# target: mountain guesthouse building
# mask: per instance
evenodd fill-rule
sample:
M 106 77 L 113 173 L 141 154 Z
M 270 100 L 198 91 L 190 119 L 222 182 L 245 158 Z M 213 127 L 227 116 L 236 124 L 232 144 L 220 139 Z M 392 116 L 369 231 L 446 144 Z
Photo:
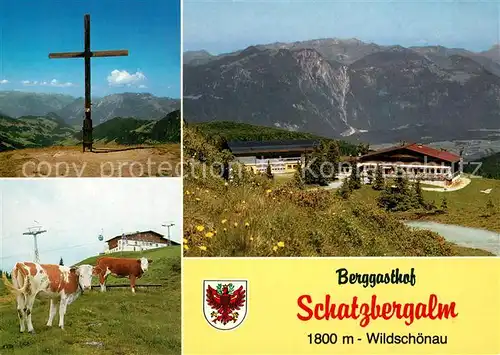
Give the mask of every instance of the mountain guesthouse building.
M 370 171 L 375 172 L 377 165 L 381 167 L 384 178 L 395 178 L 399 169 L 411 180 L 419 179 L 437 185 L 448 185 L 460 177 L 463 171 L 463 160 L 460 156 L 448 151 L 437 149 L 417 143 L 402 144 L 388 148 L 378 150 L 356 157 L 341 157 L 341 162 L 337 171 L 340 179 L 345 178 L 351 174 L 351 170 L 355 165 L 366 182 Z M 313 151 L 320 142 L 315 140 L 292 140 L 290 141 L 236 141 L 228 142 L 228 147 L 238 161 L 256 173 L 265 173 L 269 162 L 273 174 L 279 174 L 294 173 L 300 163 L 304 168 L 305 156 Z
M 256 173 L 265 173 L 269 162 L 273 174 L 280 174 L 293 173 L 296 171 L 298 164 L 304 164 L 305 154 L 313 152 L 314 148 L 319 142 L 314 140 L 291 140 L 289 141 L 232 141 L 228 142 L 228 148 L 235 157 L 237 161 L 241 163 Z
M 375 171 L 378 165 L 381 167 L 384 177 L 390 178 L 395 177 L 399 168 L 410 180 L 421 179 L 422 181 L 437 182 L 442 182 L 445 184 L 450 184 L 455 180 L 459 178 L 463 171 L 463 160 L 460 156 L 445 150 L 441 150 L 420 144 L 414 143 L 410 144 L 405 144 L 375 151 L 357 158 L 357 166 L 362 177 L 367 177 L 370 170 Z M 342 175 L 346 175 L 350 174 L 350 167 L 342 167 Z
M 112 238 L 106 241 L 106 247 L 104 252 L 105 254 L 125 251 L 140 251 L 175 245 L 179 245 L 181 244 L 167 239 L 161 234 L 150 230 L 150 231 L 137 232 L 119 235 Z

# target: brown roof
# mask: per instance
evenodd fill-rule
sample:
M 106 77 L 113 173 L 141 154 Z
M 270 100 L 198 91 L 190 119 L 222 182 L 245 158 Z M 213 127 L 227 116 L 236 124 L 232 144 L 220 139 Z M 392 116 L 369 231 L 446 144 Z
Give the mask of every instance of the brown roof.
M 460 156 L 450 152 L 437 149 L 415 143 L 395 146 L 379 150 L 365 155 L 360 158 L 374 156 L 382 153 L 399 150 L 400 149 L 405 149 L 422 154 L 428 156 L 452 163 L 460 161 Z

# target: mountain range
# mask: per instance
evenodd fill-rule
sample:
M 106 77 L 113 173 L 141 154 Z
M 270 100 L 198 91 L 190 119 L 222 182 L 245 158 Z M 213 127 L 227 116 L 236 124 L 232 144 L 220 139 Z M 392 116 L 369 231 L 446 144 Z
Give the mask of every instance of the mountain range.
M 459 48 L 447 48 L 440 46 L 412 47 L 382 46 L 353 39 L 322 39 L 290 43 L 276 43 L 254 46 L 232 53 L 213 55 L 205 51 L 184 52 L 184 118 L 187 122 L 232 121 L 313 133 L 334 138 L 342 137 L 369 142 L 373 144 L 404 140 L 421 142 L 457 139 L 500 139 L 500 49 L 497 45 L 484 52 L 474 52 Z
M 61 118 L 69 125 L 80 125 L 84 115 L 84 99 L 61 94 L 39 93 L 15 91 L 0 91 L 0 112 L 5 116 L 13 117 L 34 116 L 43 116 L 52 113 Z M 121 93 L 106 96 L 101 98 L 93 98 L 92 107 L 92 117 L 95 125 L 99 124 L 116 117 L 133 117 L 137 119 L 160 119 L 172 111 L 180 109 L 180 100 L 162 97 L 157 97 L 148 93 Z
M 27 148 L 36 148 L 52 146 L 67 146 L 80 144 L 82 137 L 81 129 L 67 123 L 53 112 L 45 116 L 25 116 L 13 118 L 0 114 L 0 152 L 9 150 Z M 94 127 L 93 132 L 94 142 L 102 144 L 113 143 L 124 145 L 153 144 L 162 143 L 180 143 L 180 110 L 175 110 L 158 120 L 141 120 L 134 118 L 126 118 L 116 117 Z

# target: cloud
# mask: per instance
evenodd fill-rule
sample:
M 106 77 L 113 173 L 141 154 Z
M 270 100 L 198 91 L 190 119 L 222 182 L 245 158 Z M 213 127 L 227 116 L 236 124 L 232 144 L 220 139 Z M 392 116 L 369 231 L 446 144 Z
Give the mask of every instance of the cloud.
M 127 87 L 136 86 L 141 87 L 141 83 L 147 79 L 143 72 L 138 71 L 134 74 L 131 74 L 125 70 L 120 71 L 120 70 L 115 69 L 108 75 L 107 79 L 109 86 L 129 86 Z
M 25 86 L 42 86 L 61 87 L 71 87 L 75 86 L 73 83 L 69 82 L 60 82 L 56 79 L 52 79 L 51 81 L 35 81 L 25 80 L 20 82 Z
M 145 85 L 139 85 L 138 88 L 143 89 L 148 87 Z
M 44 86 L 62 87 L 70 87 L 74 86 L 74 84 L 70 82 L 61 83 L 56 79 L 54 79 L 49 82 L 42 82 L 41 85 Z
M 20 82 L 25 86 L 33 86 L 38 85 L 38 81 L 34 81 L 24 80 Z
M 3 84 L 7 84 L 10 82 L 8 80 L 4 79 L 2 80 L 0 80 L 0 85 Z

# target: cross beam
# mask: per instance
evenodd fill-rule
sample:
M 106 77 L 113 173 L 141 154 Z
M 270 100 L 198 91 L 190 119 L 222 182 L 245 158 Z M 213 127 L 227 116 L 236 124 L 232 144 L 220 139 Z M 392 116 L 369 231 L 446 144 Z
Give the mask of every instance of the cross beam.
M 85 116 L 82 129 L 83 139 L 83 153 L 87 147 L 91 152 L 93 143 L 92 134 L 91 103 L 91 72 L 90 59 L 94 57 L 105 57 L 128 56 L 128 50 L 117 50 L 91 51 L 90 46 L 90 14 L 84 14 L 84 52 L 49 53 L 49 59 L 56 59 L 79 58 L 84 58 L 85 74 Z

